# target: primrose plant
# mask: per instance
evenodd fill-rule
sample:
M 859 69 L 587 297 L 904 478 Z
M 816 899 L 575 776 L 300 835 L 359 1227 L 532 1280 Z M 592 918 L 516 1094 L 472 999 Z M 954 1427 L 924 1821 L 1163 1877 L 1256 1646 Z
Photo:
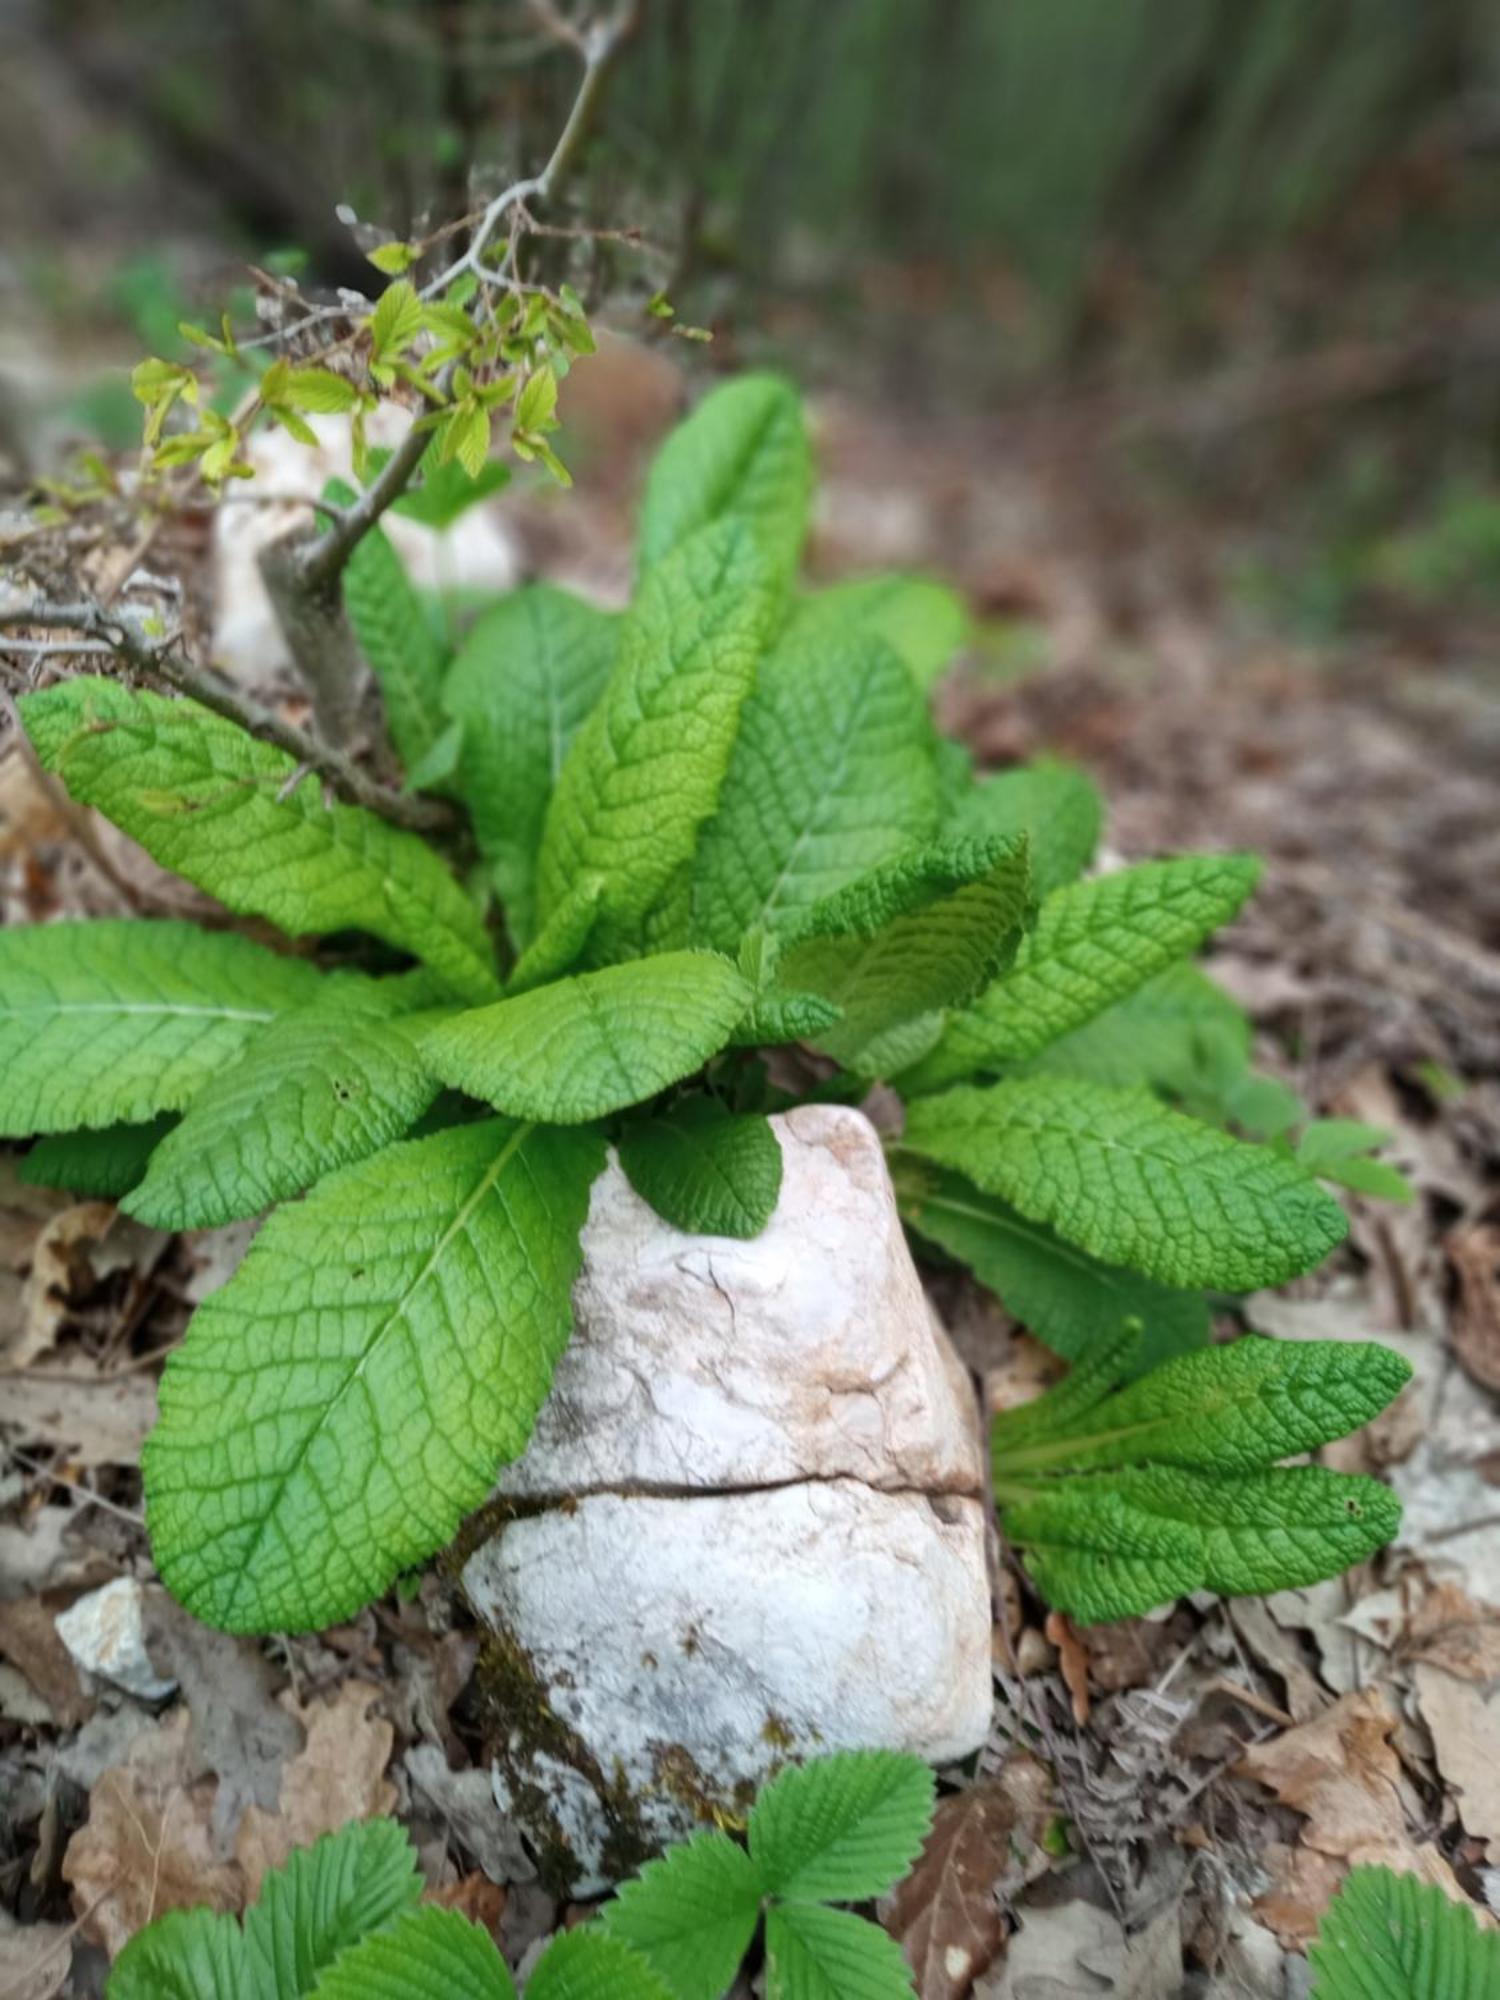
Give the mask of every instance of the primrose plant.
M 565 1341 L 591 1187 L 612 1143 L 639 1194 L 680 1229 L 753 1236 L 776 1205 L 781 1157 L 766 1115 L 797 1101 L 759 1052 L 795 1043 L 808 1094 L 856 1102 L 881 1081 L 905 1102 L 891 1164 L 906 1221 L 921 1243 L 964 1263 L 1075 1369 L 1057 1393 L 995 1425 L 996 1488 L 1009 1534 L 1054 1603 L 1088 1617 L 1123 1615 L 1199 1586 L 1240 1592 L 1313 1581 L 1370 1553 L 1393 1532 L 1395 1503 L 1375 1482 L 1275 1464 L 1365 1421 L 1400 1387 L 1404 1364 L 1371 1346 L 1250 1340 L 1209 1348 L 1209 1301 L 1305 1273 L 1341 1240 L 1346 1222 L 1318 1175 L 1399 1193 L 1366 1128 L 1315 1123 L 1292 1145 L 1299 1107 L 1249 1070 L 1244 1017 L 1188 960 L 1252 889 L 1253 861 L 1210 853 L 1088 875 L 1100 812 L 1082 775 L 1047 763 L 983 778 L 932 727 L 925 691 L 964 633 L 957 603 L 934 585 L 888 577 L 806 592 L 796 580 L 812 480 L 799 402 L 780 379 L 750 375 L 711 393 L 662 448 L 645 491 L 634 602 L 616 615 L 544 584 L 518 589 L 481 613 L 451 658 L 378 529 L 346 572 L 347 605 L 414 783 L 451 802 L 465 834 L 448 848 L 335 799 L 285 751 L 202 707 L 105 678 L 68 679 L 22 698 L 23 724 L 45 769 L 185 879 L 304 949 L 164 920 L 61 923 L 0 936 L 0 1132 L 44 1135 L 27 1160 L 32 1178 L 115 1195 L 147 1224 L 193 1229 L 273 1210 L 238 1273 L 200 1308 L 166 1368 L 144 1467 L 149 1530 L 164 1579 L 201 1619 L 233 1630 L 310 1629 L 346 1617 L 445 1544 L 527 1440 Z

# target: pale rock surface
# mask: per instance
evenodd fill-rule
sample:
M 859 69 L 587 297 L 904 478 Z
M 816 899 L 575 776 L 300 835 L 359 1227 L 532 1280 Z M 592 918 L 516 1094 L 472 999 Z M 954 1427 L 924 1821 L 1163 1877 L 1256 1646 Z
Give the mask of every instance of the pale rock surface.
M 843 1746 L 904 1748 L 938 1762 L 966 1755 L 986 1740 L 991 1716 L 990 1619 L 980 1447 L 970 1383 L 929 1309 L 900 1227 L 878 1135 L 857 1111 L 809 1105 L 772 1119 L 785 1161 L 781 1201 L 765 1232 L 749 1242 L 682 1235 L 655 1216 L 612 1162 L 594 1190 L 575 1302 L 576 1333 L 528 1451 L 499 1489 L 519 1513 L 469 1556 L 463 1581 L 476 1612 L 498 1637 L 491 1663 L 496 1797 L 580 1891 L 634 1867 L 642 1851 L 691 1830 L 716 1805 L 736 1811 L 787 1756 Z
M 121 1577 L 79 1599 L 55 1620 L 56 1631 L 76 1664 L 90 1674 L 107 1681 L 143 1701 L 158 1701 L 175 1692 L 178 1682 L 161 1677 L 152 1664 L 146 1645 L 143 1616 L 143 1586 L 133 1578 Z
M 290 666 L 290 658 L 258 569 L 261 552 L 296 526 L 316 521 L 312 510 L 296 501 L 320 497 L 328 480 L 337 477 L 353 485 L 351 419 L 342 413 L 307 417 L 318 439 L 317 447 L 304 446 L 279 427 L 253 433 L 241 454 L 254 470 L 254 480 L 234 484 L 231 504 L 215 510 L 213 529 L 213 663 L 231 677 L 249 682 L 266 681 Z M 482 502 L 441 532 L 389 511 L 381 522 L 415 584 L 422 590 L 478 588 L 498 594 L 514 587 L 520 578 L 520 555 L 513 537 Z M 409 414 L 385 402 L 367 420 L 370 445 L 393 449 L 409 429 Z M 266 504 L 255 504 L 256 494 L 266 495 Z

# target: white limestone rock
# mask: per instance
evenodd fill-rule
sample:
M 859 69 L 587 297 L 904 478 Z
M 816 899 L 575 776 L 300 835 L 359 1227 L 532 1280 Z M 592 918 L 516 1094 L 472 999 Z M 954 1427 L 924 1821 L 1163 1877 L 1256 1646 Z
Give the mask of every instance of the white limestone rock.
M 109 1682 L 144 1702 L 160 1701 L 175 1692 L 178 1682 L 160 1676 L 151 1662 L 145 1641 L 142 1585 L 131 1577 L 122 1577 L 78 1599 L 55 1619 L 56 1631 L 76 1664 L 88 1673 Z
M 592 1889 L 634 1866 L 642 1852 L 688 1831 L 716 1806 L 738 1809 L 787 1756 L 846 1746 L 906 1748 L 937 1762 L 968 1754 L 985 1740 L 991 1716 L 990 1618 L 980 1446 L 970 1382 L 930 1311 L 902 1234 L 878 1136 L 863 1115 L 840 1106 L 806 1106 L 772 1119 L 785 1160 L 781 1201 L 765 1232 L 749 1242 L 682 1235 L 637 1198 L 613 1160 L 594 1190 L 575 1302 L 576 1331 L 529 1449 L 499 1488 L 517 1514 L 469 1556 L 463 1576 L 471 1604 L 496 1636 L 481 1669 L 494 1721 L 496 1798 L 531 1834 L 554 1878 Z
M 308 416 L 318 446 L 306 447 L 280 428 L 253 433 L 242 454 L 256 474 L 233 504 L 215 510 L 213 530 L 213 663 L 230 677 L 251 683 L 265 682 L 292 664 L 260 574 L 259 559 L 264 550 L 298 525 L 315 523 L 313 510 L 298 501 L 319 498 L 330 477 L 353 483 L 351 419 L 343 414 Z M 467 510 L 450 528 L 439 531 L 391 512 L 381 523 L 418 588 L 429 590 L 471 587 L 501 593 L 514 587 L 520 578 L 520 554 L 514 539 L 490 509 L 481 504 Z M 368 420 L 370 444 L 394 449 L 411 423 L 406 412 L 384 403 Z M 259 494 L 267 504 L 253 504 Z

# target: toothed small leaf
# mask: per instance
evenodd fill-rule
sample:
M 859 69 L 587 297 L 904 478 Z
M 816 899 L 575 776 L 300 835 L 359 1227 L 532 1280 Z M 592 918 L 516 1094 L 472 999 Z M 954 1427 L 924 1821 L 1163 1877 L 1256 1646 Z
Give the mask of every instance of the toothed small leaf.
M 1324 1913 L 1307 1956 L 1315 1976 L 1310 2000 L 1494 2000 L 1500 1993 L 1500 1932 L 1481 1928 L 1472 1910 L 1446 1894 L 1438 1885 L 1379 1865 L 1353 1867 Z
M 283 1866 L 266 1873 L 257 1902 L 245 1913 L 244 1928 L 247 1966 L 256 1991 L 268 2000 L 312 1994 L 322 1972 L 372 1930 L 389 1923 L 414 1906 L 423 1890 L 415 1852 L 403 1829 L 390 1819 L 375 1818 L 347 1825 L 290 1854 Z
M 645 1866 L 637 1877 L 622 1884 L 614 1900 L 605 1907 L 601 1920 L 607 1932 L 644 1956 L 677 2000 L 717 2000 L 729 1988 L 754 1935 L 760 1915 L 763 1886 L 758 1870 L 744 1850 L 721 1832 L 704 1832 Z
M 768 1913 L 766 1930 L 767 2000 L 913 2000 L 912 1974 L 898 1944 L 881 1927 L 851 1913 L 814 1904 L 790 1903 L 773 1907 Z
M 316 1990 L 316 2000 L 516 2000 L 516 1990 L 506 1965 L 488 1933 L 455 1910 L 427 1907 L 406 1915 L 389 1929 L 372 1934 L 340 1956 L 322 1975 Z
M 775 1209 L 782 1178 L 782 1154 L 768 1120 L 757 1114 L 735 1114 L 709 1097 L 697 1096 L 682 1100 L 660 1115 L 631 1122 L 619 1142 L 620 1163 L 632 1187 L 664 1220 L 685 1233 L 750 1238 L 760 1234 Z
M 749 1818 L 749 1850 L 768 1892 L 791 1901 L 864 1901 L 882 1895 L 904 1874 L 918 1855 L 932 1823 L 935 1789 L 932 1771 L 918 1758 L 891 1751 L 851 1751 L 823 1756 L 804 1766 L 788 1766 L 760 1794 Z
M 559 1932 L 548 1945 L 526 1984 L 526 2000 L 672 2000 L 671 1991 L 645 1960 L 622 1941 L 593 1926 Z

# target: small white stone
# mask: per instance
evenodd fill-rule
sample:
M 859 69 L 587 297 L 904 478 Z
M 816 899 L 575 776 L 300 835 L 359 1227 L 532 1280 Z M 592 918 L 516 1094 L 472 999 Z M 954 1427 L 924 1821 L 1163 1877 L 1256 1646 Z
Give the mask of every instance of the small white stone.
M 176 1691 L 177 1681 L 159 1677 L 149 1657 L 144 1636 L 142 1584 L 124 1576 L 82 1597 L 55 1619 L 56 1630 L 76 1664 L 87 1672 L 108 1681 L 142 1701 L 159 1701 Z
M 545 1848 L 561 1841 L 577 1864 L 576 1893 L 598 1888 L 634 1862 L 627 1847 L 680 1837 L 714 1807 L 739 1808 L 787 1757 L 842 1747 L 899 1747 L 938 1762 L 964 1757 L 986 1741 L 991 1719 L 990 1603 L 980 1449 L 971 1385 L 928 1305 L 903 1237 L 878 1135 L 857 1111 L 810 1105 L 772 1119 L 785 1161 L 781 1198 L 766 1231 L 751 1241 L 686 1236 L 663 1223 L 633 1192 L 613 1160 L 595 1187 L 574 1303 L 577 1328 L 528 1451 L 500 1488 L 524 1510 L 469 1557 L 463 1579 L 476 1614 L 498 1634 L 520 1687 L 495 1691 L 495 1796 Z

